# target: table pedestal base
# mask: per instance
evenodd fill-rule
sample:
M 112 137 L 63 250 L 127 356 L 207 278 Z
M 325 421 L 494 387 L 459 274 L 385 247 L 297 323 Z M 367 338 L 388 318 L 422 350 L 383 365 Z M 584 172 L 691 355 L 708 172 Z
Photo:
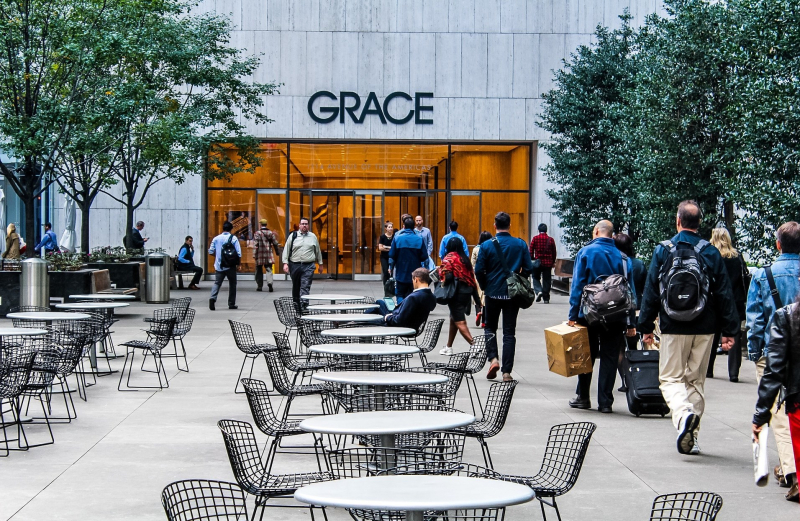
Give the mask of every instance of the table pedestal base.
M 423 521 L 423 513 L 425 512 L 419 511 L 406 511 L 406 521 Z

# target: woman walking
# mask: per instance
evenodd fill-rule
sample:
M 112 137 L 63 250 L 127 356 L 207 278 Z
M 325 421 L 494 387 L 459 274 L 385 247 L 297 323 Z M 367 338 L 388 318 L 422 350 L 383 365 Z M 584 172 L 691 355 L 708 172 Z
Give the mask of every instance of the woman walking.
M 617 249 L 631 259 L 632 265 L 632 273 L 628 275 L 633 280 L 635 292 L 637 315 L 640 308 L 644 288 L 647 276 L 647 269 L 642 260 L 636 258 L 632 238 L 628 235 L 623 233 L 619 233 L 614 236 L 614 242 Z M 618 370 L 622 382 L 622 386 L 618 388 L 618 392 L 627 392 L 627 383 L 624 371 L 624 366 L 623 362 L 625 355 L 624 350 L 619 353 Z M 638 349 L 639 334 L 631 336 L 626 336 L 627 350 L 634 350 Z
M 729 232 L 724 228 L 714 228 L 712 232 L 710 243 L 719 250 L 726 268 L 731 283 L 735 306 L 740 322 L 745 320 L 746 297 L 747 291 L 744 280 L 747 269 L 745 262 L 740 253 L 733 247 Z M 728 352 L 728 373 L 730 382 L 738 382 L 739 371 L 741 366 L 742 355 L 741 340 L 741 330 L 734 338 L 734 345 Z M 721 332 L 717 332 L 713 343 L 706 378 L 714 378 L 714 365 L 721 336 Z
M 464 250 L 463 243 L 459 237 L 452 237 L 446 244 L 446 252 L 439 270 L 439 277 L 444 285 L 456 284 L 455 296 L 448 303 L 450 314 L 450 325 L 447 346 L 438 352 L 443 355 L 452 355 L 452 346 L 458 331 L 464 338 L 471 346 L 473 340 L 472 336 L 466 323 L 466 316 L 471 306 L 473 295 L 477 298 L 477 284 L 472 265 Z
M 7 227 L 7 232 L 5 248 L 4 252 L 1 254 L 3 259 L 15 260 L 20 259 L 20 238 L 16 231 L 15 223 L 10 223 Z
M 387 281 L 390 277 L 388 272 L 389 266 L 389 252 L 391 248 L 394 233 L 393 228 L 393 223 L 390 221 L 386 221 L 384 225 L 384 233 L 379 238 L 378 249 L 380 252 L 381 274 L 381 278 L 384 288 L 384 297 L 394 297 L 394 288 L 386 288 Z
M 477 289 L 476 314 L 476 327 L 485 327 L 485 314 L 483 309 L 485 304 L 483 292 L 478 285 Z M 471 253 L 470 260 L 474 272 L 474 267 L 477 262 L 477 260 L 481 245 L 486 241 L 492 239 L 492 234 L 487 231 L 482 231 L 480 234 L 478 244 L 473 249 Z

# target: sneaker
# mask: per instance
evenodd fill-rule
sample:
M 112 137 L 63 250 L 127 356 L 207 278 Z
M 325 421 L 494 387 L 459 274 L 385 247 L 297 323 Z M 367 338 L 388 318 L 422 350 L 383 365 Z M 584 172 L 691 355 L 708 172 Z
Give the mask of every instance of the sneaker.
M 486 378 L 490 380 L 495 378 L 500 368 L 499 362 L 495 361 L 491 363 L 491 364 L 486 376 Z
M 679 424 L 677 442 L 677 449 L 680 454 L 690 454 L 694 443 L 696 429 L 699 425 L 699 417 L 693 413 L 687 413 L 681 420 Z
M 692 455 L 699 455 L 701 452 L 697 437 L 697 433 L 693 434 L 693 443 L 692 448 L 691 448 L 689 453 Z
M 476 322 L 476 327 L 481 325 L 482 313 L 482 311 L 478 311 L 476 315 L 475 324 Z
M 450 347 L 444 346 L 439 352 L 440 355 L 443 355 L 447 356 L 452 355 L 453 352 L 452 347 Z
M 542 293 L 538 293 L 536 297 L 536 302 L 541 302 L 543 298 L 543 294 Z
M 571 408 L 582 409 L 591 409 L 591 403 L 589 398 L 581 398 L 580 396 L 576 396 L 568 402 Z

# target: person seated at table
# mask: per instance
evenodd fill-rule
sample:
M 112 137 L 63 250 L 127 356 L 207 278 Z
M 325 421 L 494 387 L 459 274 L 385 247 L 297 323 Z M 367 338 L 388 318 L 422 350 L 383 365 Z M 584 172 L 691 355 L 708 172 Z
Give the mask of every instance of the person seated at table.
M 429 271 L 424 268 L 418 268 L 412 272 L 413 291 L 391 312 L 383 300 L 377 300 L 379 308 L 376 312 L 384 316 L 384 324 L 388 326 L 405 327 L 416 329 L 426 321 L 430 313 L 436 306 L 436 299 L 429 286 L 431 282 Z

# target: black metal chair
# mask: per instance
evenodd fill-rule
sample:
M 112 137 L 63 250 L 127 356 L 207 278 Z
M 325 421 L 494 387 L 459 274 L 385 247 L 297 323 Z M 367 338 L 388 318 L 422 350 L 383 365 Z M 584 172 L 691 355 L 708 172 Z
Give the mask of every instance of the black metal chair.
M 307 350 L 310 346 L 315 345 L 335 343 L 347 343 L 348 339 L 344 338 L 328 337 L 322 336 L 322 331 L 336 328 L 336 324 L 330 321 L 313 321 L 299 319 L 298 332 L 300 340 L 300 345 L 302 349 Z
M 706 492 L 684 492 L 659 495 L 654 500 L 649 521 L 714 521 L 723 504 L 722 497 L 716 493 Z
M 425 367 L 408 369 L 411 372 L 421 372 L 438 374 L 442 374 L 448 378 L 446 382 L 439 384 L 412 386 L 407 387 L 408 391 L 438 396 L 442 404 L 452 407 L 457 393 L 463 380 L 467 363 L 470 355 L 467 351 L 463 353 L 457 353 L 450 356 L 447 363 L 438 368 L 427 368 Z
M 22 446 L 22 427 L 20 421 L 21 411 L 20 398 L 29 379 L 36 354 L 33 350 L 27 346 L 27 338 L 22 336 L 16 337 L 6 336 L 2 338 L 3 347 L 0 351 L 0 427 L 3 431 L 3 439 L 2 456 L 6 458 L 12 450 L 27 450 L 27 446 Z M 17 437 L 9 439 L 7 429 L 17 427 Z M 17 441 L 17 448 L 10 448 L 11 441 Z M 11 420 L 4 416 L 10 412 Z M 8 409 L 3 405 L 8 404 Z
M 209 521 L 214 520 L 237 521 L 247 521 L 248 517 L 245 492 L 237 484 L 212 480 L 184 480 L 171 483 L 163 489 L 161 499 L 168 521 Z
M 241 380 L 246 363 L 250 359 L 251 365 L 248 378 L 252 377 L 255 361 L 259 356 L 264 355 L 268 352 L 278 350 L 275 346 L 265 343 L 257 344 L 254 337 L 251 326 L 245 323 L 229 320 L 229 324 L 237 347 L 244 355 L 243 361 L 234 390 L 236 394 L 240 394 L 245 391 L 238 391 L 239 384 Z
M 486 344 L 488 340 L 493 335 L 489 334 L 487 335 L 478 335 L 473 338 L 473 343 L 470 347 L 468 360 L 463 372 L 466 379 L 467 388 L 470 398 L 473 414 L 476 414 L 475 402 L 477 401 L 478 407 L 483 415 L 483 407 L 478 392 L 477 386 L 473 375 L 482 370 L 485 365 L 487 360 L 486 351 Z M 432 369 L 443 368 L 448 369 L 452 367 L 452 363 L 449 361 L 445 363 L 430 363 L 424 364 L 424 367 Z M 474 398 L 472 392 L 474 387 Z M 472 388 L 469 386 L 472 381 Z
M 294 304 L 292 297 L 281 297 L 274 300 L 274 304 L 279 321 L 285 328 L 284 334 L 289 336 L 293 330 L 297 334 L 299 323 L 298 319 L 299 315 Z M 297 347 L 299 340 L 297 336 L 295 338 L 295 347 Z
M 172 309 L 154 310 L 154 316 L 147 333 L 149 340 L 132 340 L 119 345 L 126 346 L 126 353 L 117 390 L 134 391 L 141 389 L 157 389 L 162 390 L 170 386 L 161 355 L 162 351 L 171 340 L 177 321 L 175 314 Z M 137 386 L 131 385 L 130 380 L 134 363 L 136 349 L 153 356 L 155 366 L 155 370 L 146 372 L 155 372 L 158 377 L 158 386 Z M 128 365 L 128 375 L 126 383 L 126 389 L 122 389 L 122 384 L 125 377 L 125 372 Z M 162 382 L 162 372 L 164 378 Z
M 42 412 L 42 416 L 32 417 L 28 421 L 19 423 L 21 437 L 25 440 L 25 447 L 30 448 L 53 444 L 54 438 L 49 416 L 50 410 L 50 392 L 57 373 L 61 352 L 52 345 L 50 334 L 46 337 L 34 339 L 31 346 L 35 351 L 35 357 L 26 383 L 24 384 L 20 398 L 20 411 L 24 405 L 26 416 L 30 411 L 30 404 L 35 401 L 39 402 Z M 47 429 L 48 437 L 46 441 L 35 443 L 29 443 L 26 431 L 26 426 L 43 423 Z
M 489 468 L 494 468 L 486 438 L 494 437 L 502 431 L 507 418 L 517 381 L 513 380 L 509 382 L 499 382 L 491 384 L 482 418 L 464 428 L 463 432 L 466 436 L 474 438 L 480 443 L 485 465 Z
M 427 361 L 426 354 L 432 351 L 437 345 L 445 319 L 436 319 L 434 320 L 430 320 L 426 323 L 422 338 L 418 340 L 417 345 L 421 353 L 419 353 L 421 365 L 424 366 L 428 363 Z
M 56 362 L 56 381 L 61 391 L 51 390 L 49 394 L 62 394 L 64 398 L 66 415 L 62 417 L 51 416 L 51 421 L 63 421 L 70 422 L 78 416 L 72 397 L 73 390 L 69 389 L 68 382 L 68 377 L 74 373 L 78 394 L 86 401 L 86 385 L 85 372 L 79 369 L 82 365 L 82 360 L 88 350 L 92 348 L 96 338 L 98 325 L 91 320 L 61 322 L 54 327 L 50 334 L 51 344 L 59 350 L 59 356 Z
M 240 487 L 255 497 L 256 507 L 253 513 L 253 520 L 260 507 L 262 519 L 268 499 L 279 498 L 291 498 L 298 488 L 314 483 L 332 480 L 333 476 L 328 472 L 317 472 L 286 474 L 270 474 L 262 458 L 252 425 L 246 422 L 231 420 L 220 420 L 217 424 L 222 434 L 234 476 Z M 308 508 L 314 521 L 313 506 L 303 506 L 299 508 Z
M 12 318 L 12 323 L 13 327 L 35 328 L 40 329 L 47 329 L 47 325 L 46 321 L 19 319 Z M 9 313 L 22 312 L 48 312 L 53 311 L 48 307 L 28 305 L 16 306 L 10 308 Z
M 551 428 L 547 443 L 543 460 L 539 472 L 533 476 L 502 475 L 500 479 L 526 485 L 533 489 L 540 504 L 544 520 L 546 521 L 545 504 L 555 509 L 559 521 L 561 516 L 556 502 L 556 498 L 565 494 L 573 488 L 578 478 L 593 433 L 596 429 L 596 424 L 589 422 L 582 422 L 556 425 Z
M 322 410 L 325 411 L 325 403 L 327 392 L 327 386 L 320 384 L 296 384 L 290 381 L 288 377 L 284 366 L 277 351 L 270 351 L 265 355 L 272 382 L 276 391 L 287 398 L 281 416 L 281 421 L 285 421 L 288 416 L 291 405 L 295 398 L 299 396 L 304 396 L 319 395 L 321 400 Z
M 293 355 L 288 336 L 282 333 L 274 332 L 273 336 L 275 340 L 280 359 L 286 369 L 294 373 L 292 384 L 296 383 L 299 376 L 301 382 L 312 372 L 326 368 L 330 364 L 329 360 L 319 359 L 311 356 L 311 354 L 297 356 Z M 303 325 L 301 325 L 301 331 L 303 331 Z
M 196 309 L 188 308 L 184 310 L 177 309 L 173 306 L 176 311 L 176 325 L 173 333 L 171 339 L 174 349 L 173 353 L 162 353 L 162 358 L 175 358 L 177 369 L 184 372 L 189 372 L 187 355 L 183 339 L 191 330 L 196 313 Z M 181 352 L 179 353 L 177 347 L 177 342 L 181 343 Z M 184 369 L 180 365 L 180 357 L 184 362 Z M 182 300 L 186 299 L 190 301 L 192 298 L 187 297 L 177 300 Z

